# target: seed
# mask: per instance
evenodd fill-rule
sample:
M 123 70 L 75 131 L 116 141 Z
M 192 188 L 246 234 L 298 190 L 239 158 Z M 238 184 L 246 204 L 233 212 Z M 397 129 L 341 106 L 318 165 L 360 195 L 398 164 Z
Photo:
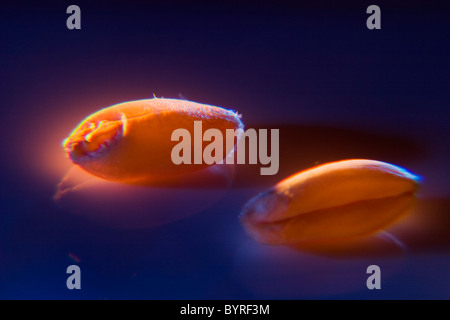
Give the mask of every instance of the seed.
M 183 100 L 173 99 L 154 98 L 152 99 L 131 101 L 105 108 L 89 116 L 78 125 L 68 138 L 64 141 L 63 145 L 70 159 L 86 171 L 98 177 L 108 180 L 135 183 L 145 183 L 162 180 L 203 169 L 208 164 L 176 165 L 171 160 L 171 151 L 177 142 L 172 141 L 171 136 L 175 129 L 187 129 L 192 135 L 194 130 L 194 121 L 201 120 L 204 130 L 211 128 L 220 129 L 224 135 L 227 129 L 237 129 L 243 127 L 239 115 L 233 111 L 213 106 Z M 231 150 L 227 149 L 224 154 L 224 158 Z
M 241 222 L 248 233 L 259 242 L 269 244 L 288 244 L 311 243 L 371 235 L 393 223 L 413 206 L 419 178 L 402 168 L 387 163 L 371 160 L 355 159 L 335 162 L 326 164 L 300 172 L 282 181 L 267 191 L 251 199 L 245 206 L 240 217 Z

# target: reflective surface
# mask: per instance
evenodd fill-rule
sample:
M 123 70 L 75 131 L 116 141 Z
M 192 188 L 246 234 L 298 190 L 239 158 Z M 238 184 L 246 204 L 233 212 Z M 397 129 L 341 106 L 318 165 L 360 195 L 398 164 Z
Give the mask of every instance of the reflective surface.
M 365 25 L 365 6 L 327 5 L 234 6 L 219 3 L 192 7 L 180 4 L 147 6 L 137 3 L 96 5 L 79 3 L 82 14 L 82 30 L 68 30 L 65 25 L 65 5 L 44 4 L 6 5 L 1 12 L 1 132 L 0 298 L 55 299 L 251 299 L 255 298 L 310 299 L 381 299 L 450 298 L 449 183 L 449 72 L 446 9 L 411 3 L 407 6 L 382 7 L 382 29 L 368 31 Z M 280 170 L 276 176 L 259 176 L 259 166 L 241 165 L 235 168 L 233 183 L 218 191 L 209 190 L 193 212 L 184 212 L 185 197 L 192 198 L 193 189 L 158 192 L 157 200 L 173 219 L 151 226 L 126 229 L 120 221 L 129 212 L 120 210 L 119 224 L 111 226 L 88 214 L 102 211 L 90 209 L 79 215 L 58 205 L 53 198 L 61 179 L 71 167 L 60 144 L 80 120 L 103 106 L 131 100 L 150 98 L 154 95 L 181 98 L 238 110 L 247 128 L 280 128 Z M 368 158 L 398 164 L 424 178 L 418 195 L 422 208 L 415 222 L 393 231 L 404 246 L 388 255 L 377 253 L 346 256 L 332 256 L 258 244 L 246 236 L 237 218 L 246 201 L 291 174 L 321 163 L 350 158 Z M 66 267 L 78 264 L 82 272 L 82 290 L 66 289 Z M 382 290 L 368 290 L 366 268 L 374 264 L 380 266 L 382 273 Z

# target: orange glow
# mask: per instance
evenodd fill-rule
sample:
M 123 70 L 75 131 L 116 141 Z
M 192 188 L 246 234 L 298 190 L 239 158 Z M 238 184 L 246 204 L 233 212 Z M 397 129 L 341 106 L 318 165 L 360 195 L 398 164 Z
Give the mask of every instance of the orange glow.
M 95 105 L 105 103 L 101 98 L 97 101 L 90 98 L 83 100 L 71 100 L 66 97 L 52 97 L 54 100 L 48 99 L 41 102 L 39 108 L 39 116 L 35 117 L 23 115 L 21 122 L 17 125 L 19 129 L 14 137 L 9 137 L 20 143 L 21 147 L 17 156 L 11 164 L 12 168 L 17 168 L 17 164 L 21 166 L 20 175 L 29 183 L 38 183 L 49 182 L 53 184 L 57 182 L 73 165 L 64 152 L 62 144 L 72 128 L 76 126 L 79 120 L 95 110 Z
M 93 176 L 74 164 L 64 151 L 63 144 L 64 140 L 71 132 L 71 128 L 77 127 L 79 120 L 96 111 L 96 105 L 104 105 L 107 98 L 97 100 L 88 97 L 84 100 L 69 100 L 62 98 L 44 101 L 38 118 L 24 115 L 18 125 L 17 134 L 9 138 L 20 143 L 19 152 L 10 164 L 13 170 L 20 166 L 19 177 L 30 186 L 37 185 L 44 192 L 55 192 L 54 199 L 58 206 L 66 212 L 84 216 L 105 225 L 121 228 L 143 228 L 166 223 L 180 219 L 204 210 L 226 195 L 234 176 L 234 167 L 230 165 L 215 165 L 156 183 L 151 186 L 133 185 L 109 181 Z M 64 101 L 64 108 L 60 107 Z

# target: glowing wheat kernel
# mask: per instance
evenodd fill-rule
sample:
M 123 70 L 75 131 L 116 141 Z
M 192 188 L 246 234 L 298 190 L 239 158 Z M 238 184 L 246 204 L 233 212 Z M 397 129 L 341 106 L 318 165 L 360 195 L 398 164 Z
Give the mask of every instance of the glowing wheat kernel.
M 89 173 L 107 180 L 127 182 L 146 183 L 169 178 L 205 168 L 207 164 L 185 165 L 175 165 L 171 160 L 171 151 L 176 143 L 171 140 L 172 131 L 183 128 L 193 134 L 195 120 L 201 120 L 204 130 L 211 128 L 218 129 L 225 135 L 226 129 L 236 129 L 244 127 L 238 115 L 233 111 L 213 106 L 183 100 L 173 99 L 153 98 L 155 99 L 139 100 L 118 104 L 101 110 L 91 115 L 81 122 L 64 142 L 64 147 L 71 160 Z M 231 150 L 226 150 L 224 157 L 228 154 Z
M 244 208 L 241 217 L 241 221 L 248 233 L 260 242 L 270 244 L 294 244 L 327 241 L 369 235 L 384 228 L 395 221 L 412 206 L 417 187 L 418 177 L 397 166 L 373 160 L 345 160 L 319 166 L 296 174 L 282 181 L 269 190 L 250 200 Z

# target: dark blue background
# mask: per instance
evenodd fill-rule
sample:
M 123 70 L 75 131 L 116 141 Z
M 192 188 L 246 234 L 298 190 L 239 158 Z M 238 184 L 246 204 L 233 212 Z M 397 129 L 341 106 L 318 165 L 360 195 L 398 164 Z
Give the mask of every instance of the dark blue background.
M 163 4 L 133 1 L 121 3 L 114 1 L 92 3 L 79 1 L 54 4 L 43 2 L 2 4 L 0 16 L 1 199 L 0 228 L 0 299 L 162 299 L 347 298 L 351 299 L 404 298 L 449 298 L 450 280 L 448 247 L 438 251 L 431 250 L 408 257 L 404 265 L 393 274 L 378 293 L 365 289 L 365 268 L 352 269 L 362 286 L 346 288 L 344 279 L 335 289 L 306 293 L 298 277 L 288 289 L 276 281 L 261 281 L 263 288 L 258 287 L 257 262 L 247 263 L 242 258 L 242 246 L 251 246 L 237 219 L 241 207 L 252 196 L 292 173 L 319 163 L 353 157 L 368 157 L 404 166 L 424 177 L 422 197 L 445 204 L 442 211 L 448 210 L 450 153 L 448 149 L 450 104 L 450 47 L 449 8 L 440 2 L 426 1 L 405 4 L 377 2 L 298 4 L 271 2 L 167 2 Z M 63 134 L 68 134 L 83 117 L 102 107 L 129 100 L 150 98 L 154 95 L 185 99 L 237 109 L 247 127 L 281 128 L 280 174 L 265 179 L 243 169 L 229 194 L 213 206 L 191 217 L 153 229 L 123 230 L 107 227 L 85 218 L 74 216 L 55 206 L 52 198 L 59 176 L 49 176 L 45 179 L 39 160 L 45 150 L 41 132 L 51 132 L 53 126 L 61 134 L 59 117 L 68 113 L 77 115 Z M 74 263 L 68 253 L 79 256 L 82 273 L 82 291 L 67 291 L 65 268 Z M 382 12 L 382 30 L 367 30 L 366 7 L 378 3 Z M 68 30 L 66 9 L 72 3 L 81 7 L 82 30 Z M 385 263 L 375 258 L 360 265 Z M 334 278 L 342 277 L 340 271 L 334 271 Z M 251 273 L 255 281 L 245 282 Z

